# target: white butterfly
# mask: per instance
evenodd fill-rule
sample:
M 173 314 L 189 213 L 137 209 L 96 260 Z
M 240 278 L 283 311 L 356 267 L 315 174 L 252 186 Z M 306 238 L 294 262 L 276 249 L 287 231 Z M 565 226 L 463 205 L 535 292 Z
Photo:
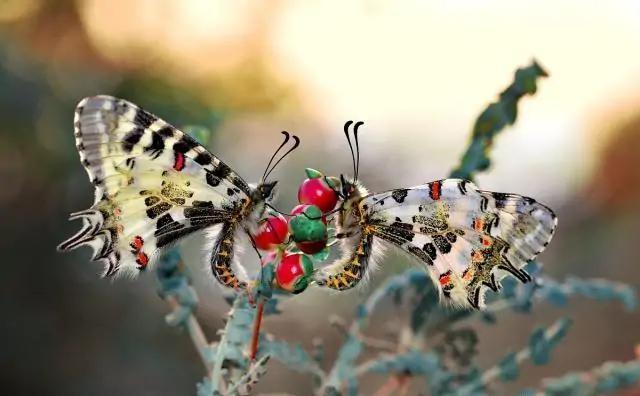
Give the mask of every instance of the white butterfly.
M 338 194 L 342 197 L 337 223 L 337 233 L 342 239 L 343 258 L 313 274 L 317 285 L 339 290 L 353 288 L 370 270 L 368 264 L 371 259 L 373 243 L 376 239 L 398 247 L 423 264 L 445 298 L 456 304 L 480 308 L 484 305 L 483 296 L 487 288 L 497 291 L 504 276 L 510 275 L 525 283 L 532 279 L 522 267 L 543 251 L 550 241 L 557 226 L 557 218 L 549 208 L 530 198 L 512 194 L 498 193 L 479 190 L 472 182 L 459 179 L 446 179 L 412 187 L 371 194 L 358 180 L 359 154 L 357 132 L 361 122 L 354 124 L 355 155 L 347 132 L 351 121 L 344 128 L 351 149 L 354 168 L 354 179 L 347 179 L 342 175 Z
M 96 96 L 83 99 L 77 106 L 74 119 L 76 144 L 81 160 L 95 188 L 95 201 L 91 208 L 71 215 L 70 219 L 83 219 L 83 227 L 79 232 L 59 245 L 59 250 L 66 251 L 85 245 L 91 246 L 94 251 L 92 259 L 106 264 L 105 276 L 126 272 L 137 272 L 151 266 L 162 248 L 193 232 L 217 225 L 222 226 L 219 234 L 214 237 L 210 260 L 211 269 L 218 281 L 226 286 L 238 289 L 245 288 L 246 283 L 238 278 L 232 268 L 236 233 L 255 229 L 273 195 L 276 182 L 264 181 L 276 165 L 299 144 L 299 139 L 294 135 L 294 146 L 268 170 L 276 155 L 289 139 L 289 134 L 285 132 L 285 140 L 272 157 L 260 183 L 253 189 L 230 168 L 191 137 L 153 115 L 127 101 L 108 96 Z

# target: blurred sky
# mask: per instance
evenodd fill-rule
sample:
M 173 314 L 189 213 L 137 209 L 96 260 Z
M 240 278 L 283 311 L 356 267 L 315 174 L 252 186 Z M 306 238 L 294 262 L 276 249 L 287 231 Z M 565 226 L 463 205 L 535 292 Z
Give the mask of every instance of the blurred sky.
M 52 248 L 78 225 L 65 223 L 67 214 L 87 207 L 94 195 L 72 144 L 73 107 L 82 97 L 100 93 L 121 95 L 177 125 L 200 124 L 215 130 L 208 147 L 247 180 L 256 181 L 284 128 L 302 137 L 302 147 L 275 170 L 282 187 L 279 205 L 284 211 L 295 203 L 295 192 L 307 165 L 332 174 L 350 171 L 351 163 L 341 127 L 346 120 L 365 120 L 361 135 L 361 177 L 374 190 L 412 185 L 446 177 L 464 151 L 475 118 L 512 80 L 514 70 L 536 59 L 551 75 L 539 83 L 538 93 L 520 102 L 518 122 L 495 140 L 492 169 L 477 178 L 481 188 L 529 195 L 550 205 L 560 215 L 560 230 L 542 259 L 548 271 L 560 279 L 573 274 L 639 283 L 637 244 L 640 224 L 640 68 L 640 1 L 596 1 L 370 0 L 349 1 L 93 0 L 0 0 L 0 176 L 10 188 L 0 188 L 1 248 L 7 262 L 21 263 L 6 267 L 0 309 L 7 313 L 8 337 L 18 340 L 0 351 L 0 380 L 13 384 L 14 394 L 48 393 L 55 388 L 66 394 L 113 394 L 135 389 L 141 394 L 157 394 L 159 389 L 175 395 L 201 379 L 201 369 L 189 342 L 161 323 L 167 308 L 156 297 L 153 277 L 143 277 L 137 282 L 104 282 L 95 275 L 100 270 L 84 251 L 62 256 Z M 640 324 L 638 314 L 625 314 L 619 306 L 581 301 L 570 308 L 577 325 L 551 365 L 537 368 L 522 377 L 525 386 L 544 376 L 589 367 L 606 359 L 630 359 Z M 318 333 L 328 340 L 329 356 L 342 339 L 328 326 L 326 316 L 336 312 L 348 317 L 369 288 L 345 297 L 310 291 L 286 302 L 286 315 L 267 319 L 266 324 L 275 334 L 286 334 L 308 346 Z M 492 362 L 505 354 L 504 345 L 522 345 L 534 324 L 552 321 L 563 312 L 542 308 L 534 315 L 505 318 L 500 327 L 480 327 L 483 362 Z M 212 335 L 219 327 L 225 306 L 206 276 L 195 280 L 202 299 L 199 315 Z M 308 378 L 289 381 L 289 371 L 270 373 L 263 389 L 294 392 L 308 388 Z M 200 263 L 201 238 L 186 241 L 187 260 L 195 269 Z M 121 382 L 104 380 L 104 367 Z M 382 272 L 397 272 L 397 267 L 383 265 Z M 145 375 L 158 379 L 148 385 Z
M 475 116 L 509 81 L 512 71 L 535 57 L 550 73 L 551 78 L 543 82 L 536 99 L 524 101 L 516 130 L 498 140 L 494 171 L 480 179 L 495 189 L 510 188 L 536 196 L 562 198 L 582 184 L 594 166 L 593 155 L 611 133 L 610 120 L 625 118 L 640 102 L 640 3 L 632 0 L 608 2 L 606 7 L 595 1 L 318 1 L 232 2 L 199 0 L 185 1 L 85 1 L 82 10 L 83 21 L 94 42 L 112 59 L 158 67 L 176 71 L 178 78 L 198 78 L 221 69 L 234 67 L 259 53 L 279 77 L 296 85 L 299 93 L 299 105 L 320 124 L 330 147 L 345 149 L 340 126 L 348 119 L 366 120 L 363 168 L 375 167 L 375 158 L 387 154 L 398 164 L 394 170 L 408 174 L 397 179 L 409 184 L 443 176 L 462 148 Z M 131 59 L 136 47 L 151 47 L 152 60 Z M 416 181 L 414 168 L 424 169 L 422 179 Z

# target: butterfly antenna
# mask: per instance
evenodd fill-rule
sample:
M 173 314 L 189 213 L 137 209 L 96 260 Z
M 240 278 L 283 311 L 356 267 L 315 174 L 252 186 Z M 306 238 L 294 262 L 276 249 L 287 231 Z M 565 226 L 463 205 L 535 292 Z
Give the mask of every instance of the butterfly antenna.
M 354 176 L 357 180 L 356 173 L 356 167 L 355 156 L 353 146 L 351 142 L 351 140 L 349 136 L 349 127 L 354 122 L 350 120 L 345 123 L 344 128 L 344 132 L 348 142 L 352 157 L 352 161 L 353 167 Z
M 268 172 L 264 176 L 263 180 L 267 180 L 266 179 L 270 174 L 282 160 L 293 151 L 300 145 L 300 139 L 295 135 L 291 135 L 294 141 L 294 145 L 278 159 Z M 283 131 L 288 136 L 290 135 L 289 134 Z
M 360 150 L 359 152 L 358 128 L 363 125 L 364 125 L 364 121 L 358 121 L 354 126 L 354 132 L 353 132 L 356 148 L 356 159 L 355 163 L 356 165 L 355 176 L 355 180 L 358 180 L 359 174 Z
M 287 131 L 282 131 L 282 132 L 285 136 L 284 140 L 281 144 L 275 151 L 269 161 L 267 165 L 263 174 L 262 180 L 264 181 L 265 180 L 272 162 L 278 153 L 286 144 L 289 140 L 290 139 L 290 135 Z

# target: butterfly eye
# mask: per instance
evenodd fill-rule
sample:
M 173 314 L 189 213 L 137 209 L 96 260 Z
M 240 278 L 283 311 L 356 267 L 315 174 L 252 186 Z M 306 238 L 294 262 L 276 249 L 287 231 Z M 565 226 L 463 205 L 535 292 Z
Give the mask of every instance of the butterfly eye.
M 275 185 L 277 184 L 277 181 L 272 181 L 274 182 L 265 183 L 259 186 L 259 191 L 262 197 L 265 199 L 269 198 L 274 192 Z

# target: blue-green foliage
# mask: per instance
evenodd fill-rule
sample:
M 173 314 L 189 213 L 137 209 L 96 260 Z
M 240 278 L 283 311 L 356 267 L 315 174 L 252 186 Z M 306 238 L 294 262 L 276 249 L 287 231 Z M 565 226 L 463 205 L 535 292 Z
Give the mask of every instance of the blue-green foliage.
M 413 269 L 389 278 L 378 287 L 357 308 L 353 322 L 344 328 L 345 339 L 332 363 L 325 362 L 323 342 L 316 339 L 313 352 L 308 352 L 300 345 L 289 343 L 265 332 L 261 333 L 257 359 L 260 364 L 251 362 L 247 354 L 256 312 L 247 295 L 230 295 L 226 297 L 231 306 L 226 325 L 219 333 L 219 341 L 203 346 L 194 341 L 207 366 L 207 375 L 197 388 L 198 396 L 225 394 L 246 394 L 264 371 L 268 356 L 293 370 L 311 375 L 314 380 L 316 395 L 358 395 L 363 376 L 373 375 L 421 380 L 423 389 L 433 395 L 481 395 L 489 393 L 500 382 L 513 381 L 520 376 L 526 362 L 538 365 L 547 364 L 552 358 L 554 348 L 566 337 L 572 321 L 564 317 L 547 327 L 535 329 L 520 350 L 509 352 L 491 367 L 483 369 L 477 365 L 477 345 L 480 341 L 469 323 L 475 319 L 498 325 L 500 313 L 514 312 L 528 315 L 540 302 L 563 308 L 571 297 L 582 297 L 602 302 L 619 301 L 629 310 L 636 309 L 636 290 L 629 286 L 599 279 L 591 280 L 571 277 L 563 281 L 554 280 L 544 275 L 540 263 L 531 261 L 526 268 L 537 281 L 526 284 L 519 283 L 512 278 L 504 279 L 502 293 L 488 295 L 486 311 L 481 312 L 448 307 L 441 304 L 438 291 L 424 270 Z M 514 82 L 501 93 L 498 101 L 489 105 L 475 123 L 470 144 L 452 176 L 469 179 L 490 165 L 489 150 L 495 137 L 506 127 L 516 122 L 518 101 L 524 96 L 535 93 L 538 79 L 548 74 L 534 61 L 530 66 L 516 70 Z M 613 391 L 631 386 L 640 380 L 640 360 L 627 363 L 607 363 L 587 373 L 571 373 L 561 377 L 544 381 L 537 389 L 522 390 L 522 394 L 579 395 Z M 166 252 L 159 265 L 160 294 L 164 299 L 172 298 L 177 304 L 167 318 L 168 324 L 186 326 L 193 337 L 193 311 L 198 298 L 190 285 L 188 272 L 181 263 L 177 249 Z M 385 349 L 364 335 L 372 316 L 384 302 L 393 304 L 394 310 L 406 313 L 402 337 L 385 343 Z M 266 315 L 283 313 L 278 309 L 279 293 L 272 289 L 273 265 L 263 268 L 253 301 L 263 301 Z M 324 251 L 314 259 L 321 262 L 327 258 Z M 206 134 L 200 129 L 198 137 L 206 141 Z M 426 349 L 420 341 L 429 339 Z
M 476 172 L 488 169 L 490 165 L 489 151 L 492 146 L 495 136 L 506 127 L 515 123 L 517 116 L 517 103 L 525 95 L 533 95 L 537 90 L 537 78 L 549 76 L 546 72 L 535 60 L 531 65 L 516 71 L 514 82 L 500 93 L 498 101 L 490 104 L 480 115 L 475 122 L 472 133 L 471 141 L 458 166 L 452 173 L 452 177 L 472 180 Z
M 626 363 L 616 362 L 608 362 L 588 372 L 574 373 L 569 373 L 561 377 L 546 380 L 543 389 L 546 394 L 554 396 L 574 396 L 594 394 L 599 394 L 607 392 L 614 392 L 618 390 L 630 387 L 640 381 L 640 361 L 637 360 Z

